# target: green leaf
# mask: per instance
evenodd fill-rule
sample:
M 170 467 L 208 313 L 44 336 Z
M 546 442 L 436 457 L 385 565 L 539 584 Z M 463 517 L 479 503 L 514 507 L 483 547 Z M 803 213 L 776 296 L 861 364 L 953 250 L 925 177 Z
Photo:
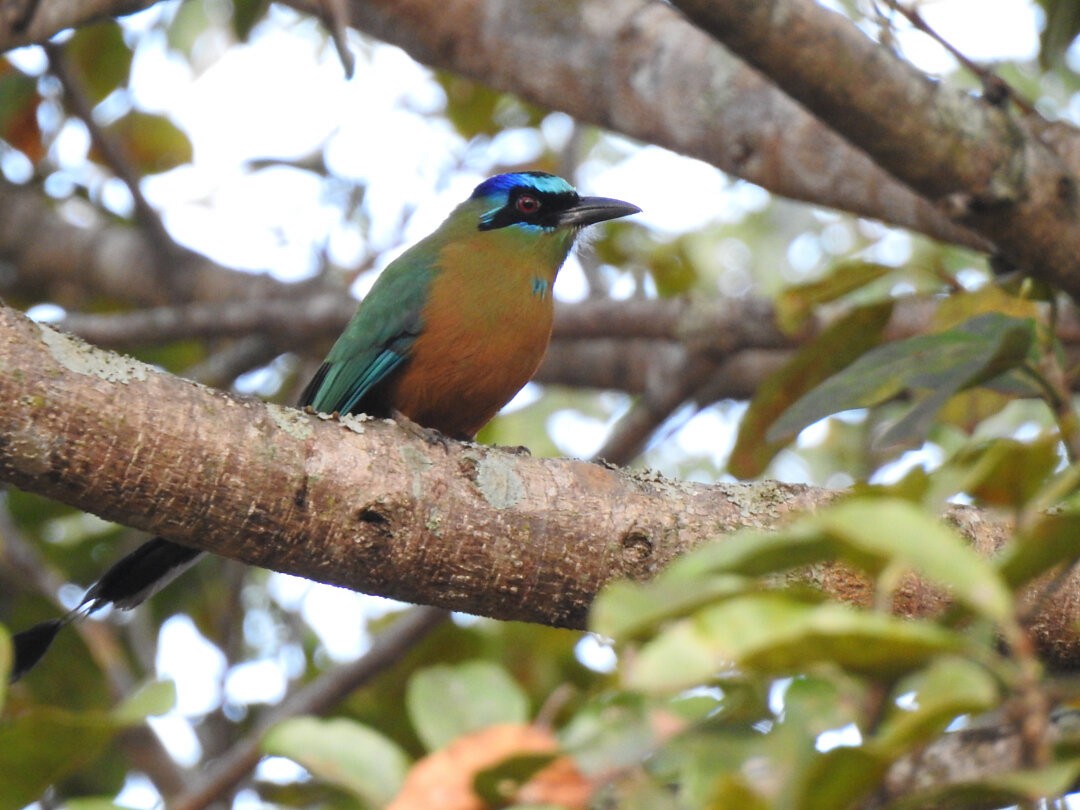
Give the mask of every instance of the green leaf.
M 793 806 L 801 810 L 846 810 L 857 805 L 858 800 L 871 794 L 878 786 L 887 769 L 888 762 L 865 747 L 837 747 L 810 759 L 805 770 L 797 776 L 797 792 Z
M 658 294 L 662 297 L 667 298 L 688 294 L 700 280 L 696 266 L 688 254 L 685 240 L 676 240 L 670 243 L 657 245 L 649 254 L 646 266 L 656 286 Z
M 782 447 L 788 443 L 788 439 L 772 440 L 770 429 L 786 411 L 824 381 L 851 364 L 873 347 L 880 343 L 893 309 L 891 301 L 857 308 L 831 325 L 812 341 L 800 348 L 788 363 L 759 386 L 740 424 L 737 439 L 728 464 L 729 471 L 740 478 L 748 478 L 760 475 Z
M 132 50 L 125 43 L 121 26 L 113 20 L 107 20 L 90 26 L 79 28 L 65 47 L 65 57 L 78 76 L 82 87 L 92 104 L 96 105 L 114 91 L 128 82 L 133 56 Z
M 1024 506 L 1039 493 L 1060 462 L 1059 446 L 1060 438 L 1055 435 L 1047 435 L 1030 442 L 1022 442 L 1005 438 L 997 438 L 972 448 L 963 449 L 949 461 L 948 466 L 962 469 L 959 485 L 963 491 L 987 505 L 1018 509 Z
M 466 733 L 501 723 L 523 724 L 528 722 L 529 699 L 521 688 L 502 667 L 487 661 L 470 661 L 456 666 L 435 666 L 417 673 L 409 682 L 406 697 L 406 707 L 417 734 L 429 750 L 437 750 Z
M 729 575 L 718 575 L 689 578 L 662 575 L 654 581 L 643 584 L 626 581 L 616 581 L 605 587 L 592 606 L 590 616 L 590 629 L 605 637 L 624 642 L 647 633 L 666 621 L 682 616 L 716 600 L 758 589 L 757 582 L 748 578 Z
M 445 115 L 460 135 L 468 140 L 480 136 L 493 136 L 505 129 L 515 127 L 538 126 L 545 114 L 540 108 L 522 101 L 511 95 L 497 91 L 485 85 L 449 72 L 437 71 L 435 75 L 436 80 L 444 90 L 447 100 Z
M 573 755 L 575 761 L 585 773 L 614 772 L 635 767 L 658 747 L 659 741 L 652 714 L 652 707 L 642 696 L 625 692 L 610 692 L 594 699 L 573 717 L 559 733 L 561 746 Z
M 904 798 L 888 804 L 889 810 L 921 810 L 928 807 L 948 808 L 952 810 L 967 808 L 1005 807 L 1015 805 L 1027 805 L 1040 799 L 1062 796 L 1070 790 L 1080 776 L 1080 759 L 1075 759 L 1034 770 L 1006 772 L 987 776 L 977 781 L 967 782 L 907 794 Z
M 895 272 L 896 268 L 876 263 L 856 260 L 843 262 L 835 266 L 827 276 L 820 280 L 788 288 L 777 297 L 776 303 L 777 319 L 781 329 L 790 334 L 799 331 L 820 305 L 836 300 L 889 274 Z
M 270 4 L 269 0 L 233 0 L 233 7 L 232 24 L 233 30 L 238 39 L 243 42 L 247 41 L 253 28 L 265 16 Z
M 820 512 L 808 521 L 844 545 L 842 555 L 875 575 L 888 567 L 902 566 L 916 571 L 947 588 L 954 599 L 980 614 L 998 622 L 1008 620 L 1013 610 L 1012 595 L 992 563 L 975 552 L 963 539 L 940 520 L 907 501 L 889 497 L 859 497 L 846 500 Z
M 898 677 L 942 653 L 960 651 L 966 646 L 962 638 L 938 626 L 860 610 L 833 603 L 810 605 L 792 599 L 782 593 L 769 592 L 733 598 L 676 623 L 643 647 L 626 669 L 629 686 L 651 692 L 667 692 L 711 681 L 720 672 L 734 667 L 772 674 L 791 674 L 817 663 L 831 663 L 856 673 Z
M 1080 513 L 1070 511 L 1061 513 L 1044 515 L 1032 526 L 1014 536 L 1013 541 L 1007 544 L 995 562 L 1001 575 L 1011 588 L 1020 588 L 1042 574 L 1063 563 L 1071 564 L 1080 557 Z
M 131 725 L 142 722 L 147 716 L 159 716 L 171 710 L 176 705 L 176 690 L 174 682 L 170 680 L 150 681 L 139 688 L 112 711 L 112 716 L 118 725 Z
M 110 799 L 105 797 L 82 797 L 84 798 L 70 799 L 63 801 L 63 810 L 130 810 L 130 806 L 117 804 Z
M 117 726 L 105 713 L 97 711 L 74 713 L 52 708 L 34 708 L 9 720 L 0 721 L 0 794 L 7 807 L 17 808 L 38 800 L 48 787 L 85 768 L 102 754 L 117 731 Z
M 738 808 L 742 810 L 767 810 L 770 806 L 766 800 L 747 783 L 747 778 L 741 774 L 729 773 L 717 778 L 712 795 L 711 808 Z
M 1041 68 L 1048 69 L 1060 65 L 1064 60 L 1065 53 L 1080 32 L 1080 6 L 1073 0 L 1036 0 L 1045 11 L 1045 20 L 1040 35 L 1040 47 L 1039 60 Z
M 722 573 L 737 574 L 752 577 L 775 573 L 833 558 L 837 552 L 833 543 L 813 529 L 808 530 L 802 522 L 774 532 L 751 530 L 739 531 L 700 548 L 678 559 L 661 574 L 661 578 L 671 577 L 681 580 Z
M 188 136 L 166 117 L 133 110 L 109 125 L 105 130 L 120 143 L 126 156 L 140 174 L 152 174 L 166 171 L 191 161 L 193 150 Z
M 893 759 L 900 757 L 914 747 L 936 739 L 958 716 L 985 712 L 998 705 L 1001 699 L 999 684 L 986 669 L 968 660 L 950 656 L 936 659 L 924 670 L 913 674 L 900 683 L 893 692 L 897 695 L 914 694 L 914 705 L 908 709 L 894 705 L 885 716 L 870 744 L 874 749 Z
M 560 754 L 554 753 L 546 754 L 525 754 L 509 757 L 491 767 L 479 771 L 473 779 L 473 789 L 478 796 L 490 805 L 496 807 L 504 806 L 517 792 L 520 788 L 541 770 L 555 760 Z
M 908 390 L 915 403 L 906 415 L 887 432 L 881 441 L 886 445 L 917 441 L 924 438 L 936 413 L 953 394 L 986 381 L 1022 364 L 1035 341 L 1035 323 L 1029 319 L 1018 319 L 996 313 L 987 313 L 971 319 L 951 330 L 895 342 L 873 349 L 797 401 L 776 422 L 765 436 L 770 443 L 790 441 L 804 428 L 834 413 L 881 404 Z
M 0 59 L 0 139 L 22 152 L 33 163 L 37 163 L 44 155 L 44 147 L 37 114 L 40 97 L 37 90 L 37 79 L 22 73 L 7 62 Z
M 409 766 L 409 759 L 399 746 L 381 734 L 361 724 L 344 718 L 324 719 L 309 717 L 298 717 L 278 723 L 265 736 L 261 747 L 267 754 L 283 756 L 294 760 L 320 779 L 335 785 L 375 806 L 383 806 L 399 792 Z

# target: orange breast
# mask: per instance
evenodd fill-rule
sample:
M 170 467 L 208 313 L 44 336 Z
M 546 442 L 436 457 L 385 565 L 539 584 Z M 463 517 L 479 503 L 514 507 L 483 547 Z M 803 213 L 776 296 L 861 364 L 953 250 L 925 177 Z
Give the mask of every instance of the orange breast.
M 429 300 L 423 311 L 423 331 L 414 344 L 406 367 L 391 385 L 389 401 L 411 420 L 456 438 L 470 438 L 506 404 L 534 374 L 543 357 L 550 339 L 553 311 L 550 289 L 557 267 L 545 271 L 535 265 L 527 266 L 514 255 L 507 264 L 507 257 L 491 255 L 483 262 L 478 255 L 459 256 L 443 255 L 443 271 L 433 280 Z M 470 272 L 454 272 L 455 260 L 463 260 Z

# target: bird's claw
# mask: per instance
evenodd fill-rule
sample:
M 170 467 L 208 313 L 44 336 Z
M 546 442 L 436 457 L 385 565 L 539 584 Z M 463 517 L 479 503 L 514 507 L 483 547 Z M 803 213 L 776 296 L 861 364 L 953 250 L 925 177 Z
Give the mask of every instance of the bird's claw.
M 436 429 L 425 427 L 417 423 L 395 408 L 392 412 L 392 419 L 403 429 L 430 445 L 440 445 L 445 452 L 449 450 L 452 439 Z

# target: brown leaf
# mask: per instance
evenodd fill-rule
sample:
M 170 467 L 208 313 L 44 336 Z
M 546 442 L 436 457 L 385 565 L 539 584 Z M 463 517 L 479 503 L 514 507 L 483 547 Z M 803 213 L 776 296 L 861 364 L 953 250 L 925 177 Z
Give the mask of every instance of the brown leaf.
M 429 810 L 436 807 L 442 810 L 487 810 L 490 806 L 472 789 L 476 775 L 508 758 L 525 754 L 558 752 L 558 742 L 549 730 L 527 725 L 503 724 L 489 727 L 460 737 L 445 748 L 433 753 L 417 762 L 407 776 L 403 788 L 386 810 Z M 592 787 L 569 757 L 562 756 L 545 767 L 521 787 L 514 798 L 519 803 L 555 804 L 573 810 L 586 807 Z

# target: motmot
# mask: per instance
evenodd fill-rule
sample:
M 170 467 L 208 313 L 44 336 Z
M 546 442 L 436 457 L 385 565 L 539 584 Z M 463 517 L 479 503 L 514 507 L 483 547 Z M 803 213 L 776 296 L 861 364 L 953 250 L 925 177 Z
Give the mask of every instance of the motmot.
M 299 405 L 329 414 L 356 414 L 400 418 L 450 439 L 469 440 L 532 378 L 548 347 L 553 321 L 552 286 L 583 227 L 640 212 L 636 205 L 610 198 L 581 196 L 568 181 L 543 171 L 499 174 L 482 182 L 432 234 L 413 245 L 385 268 L 301 395 Z M 39 662 L 61 627 L 110 604 L 125 610 L 136 606 L 196 562 L 204 552 L 157 536 L 114 564 L 87 592 L 79 606 L 60 619 L 44 622 L 14 636 L 13 681 Z

